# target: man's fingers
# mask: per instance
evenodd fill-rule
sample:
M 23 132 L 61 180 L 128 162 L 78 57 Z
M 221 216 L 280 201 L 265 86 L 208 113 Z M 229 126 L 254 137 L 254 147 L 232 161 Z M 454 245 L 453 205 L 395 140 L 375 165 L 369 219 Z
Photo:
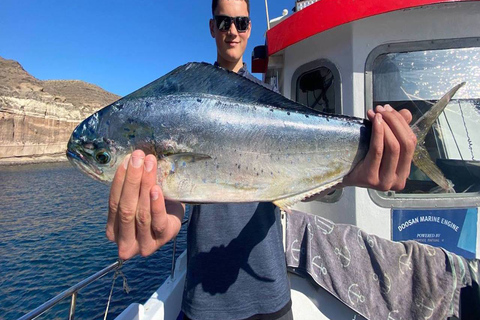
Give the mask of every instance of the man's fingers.
M 116 238 L 119 251 L 119 257 L 123 259 L 127 259 L 134 255 L 138 249 L 136 245 L 136 227 L 135 229 L 137 208 L 139 199 L 140 189 L 144 167 L 145 154 L 139 150 L 133 152 L 129 162 L 118 207 L 117 223 L 118 227 Z
M 162 190 L 158 185 L 155 185 L 150 192 L 152 218 L 151 223 L 151 229 L 152 235 L 154 239 L 158 240 L 165 236 L 165 233 L 168 228 L 167 214 L 165 205 L 165 201 Z
M 402 109 L 397 112 L 403 117 L 407 124 L 410 124 L 412 120 L 412 115 L 410 111 L 406 109 Z
M 390 187 L 394 190 L 400 190 L 404 188 L 405 182 L 408 177 L 410 172 L 411 162 L 416 145 L 417 140 L 413 132 L 410 128 L 404 116 L 408 117 L 409 112 L 401 114 L 389 106 L 387 105 L 386 109 L 390 112 L 384 115 L 385 121 L 389 126 L 394 135 L 389 142 L 390 146 L 394 146 L 398 143 L 399 148 L 397 164 L 395 172 L 397 176 Z M 410 116 L 410 122 L 411 120 L 411 114 Z
M 168 214 L 170 218 L 170 223 L 173 227 L 174 230 L 179 230 L 175 232 L 177 233 L 180 230 L 185 212 L 185 205 L 182 203 L 174 201 L 166 200 L 165 201 L 165 207 Z
M 389 105 L 377 106 L 375 110 L 368 110 L 367 115 L 368 119 L 372 122 L 372 135 L 369 150 L 364 160 L 348 175 L 344 179 L 345 185 L 354 185 L 374 188 L 378 190 L 386 190 L 390 189 L 397 190 L 403 189 L 410 170 L 410 164 L 416 144 L 416 138 L 408 124 L 412 121 L 412 114 L 407 110 L 396 111 Z
M 380 169 L 379 178 L 379 189 L 383 191 L 388 191 L 395 182 L 397 178 L 397 167 L 401 150 L 400 149 L 400 145 L 390 127 L 385 123 L 384 126 L 384 150 L 382 162 Z
M 116 172 L 110 189 L 109 202 L 108 218 L 107 219 L 106 234 L 107 238 L 111 241 L 115 241 L 116 222 L 116 218 L 118 210 L 118 205 L 123 186 L 124 181 L 126 172 L 127 165 L 130 160 L 130 155 L 127 155 L 122 164 L 118 168 Z
M 384 123 L 382 115 L 378 112 L 374 117 L 372 124 L 372 137 L 370 143 L 369 150 L 364 160 L 364 166 L 370 169 L 368 173 L 368 177 L 369 183 L 373 183 L 373 182 L 378 180 L 378 173 L 380 170 L 380 164 L 381 166 L 384 150 Z
M 405 109 L 402 109 L 401 112 L 397 111 L 387 104 L 384 109 L 388 112 L 388 116 L 384 116 L 385 120 L 392 130 L 397 137 L 401 137 L 399 135 L 408 136 L 413 133 L 410 128 L 409 123 L 406 118 L 408 118 L 411 122 L 411 115 L 409 111 Z
M 156 184 L 151 191 L 152 218 L 151 229 L 152 235 L 156 242 L 156 246 L 155 250 L 169 241 L 177 235 L 180 230 L 185 211 L 185 205 L 179 202 L 166 200 L 164 197 L 162 189 Z
M 136 223 L 137 239 L 141 256 L 146 256 L 152 253 L 151 248 L 154 241 L 152 238 L 151 225 L 151 207 L 150 194 L 152 187 L 156 185 L 156 172 L 157 162 L 155 156 L 149 155 L 145 157 L 144 166 L 144 170 L 141 183 L 140 195 L 137 207 Z
M 369 109 L 367 112 L 367 116 L 369 120 L 373 122 L 376 114 L 372 109 Z

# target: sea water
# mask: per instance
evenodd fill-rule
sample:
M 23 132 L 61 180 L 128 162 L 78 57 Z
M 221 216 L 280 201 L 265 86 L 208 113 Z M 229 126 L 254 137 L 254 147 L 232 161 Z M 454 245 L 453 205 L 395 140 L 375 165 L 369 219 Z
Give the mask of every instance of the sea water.
M 107 218 L 109 187 L 87 177 L 66 163 L 0 167 L 0 319 L 16 319 L 87 277 L 117 261 L 117 249 L 115 244 L 108 241 L 105 236 L 105 227 Z M 123 291 L 123 278 L 117 277 L 107 319 L 112 319 L 119 314 L 132 302 L 144 303 L 156 289 L 170 274 L 172 255 L 172 241 L 152 255 L 146 258 L 136 257 L 126 262 L 122 268 L 130 290 L 128 294 Z M 114 274 L 112 272 L 81 290 L 78 295 L 75 319 L 103 319 Z M 67 299 L 37 319 L 67 319 L 70 299 Z M 184 226 L 177 239 L 177 256 L 186 248 L 186 231 Z

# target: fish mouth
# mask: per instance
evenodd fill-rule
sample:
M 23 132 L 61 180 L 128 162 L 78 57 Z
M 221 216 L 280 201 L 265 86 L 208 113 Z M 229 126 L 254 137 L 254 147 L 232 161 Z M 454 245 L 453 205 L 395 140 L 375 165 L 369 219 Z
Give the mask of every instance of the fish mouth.
M 72 165 L 78 167 L 82 171 L 86 173 L 94 179 L 100 181 L 104 181 L 100 178 L 103 174 L 103 170 L 91 164 L 86 157 L 80 150 L 67 149 L 66 154 L 68 159 Z

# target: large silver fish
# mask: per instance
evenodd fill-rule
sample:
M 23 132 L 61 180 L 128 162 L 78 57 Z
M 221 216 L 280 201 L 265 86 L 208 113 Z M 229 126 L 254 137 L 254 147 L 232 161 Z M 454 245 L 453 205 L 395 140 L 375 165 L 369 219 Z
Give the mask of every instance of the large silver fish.
M 371 134 L 371 124 L 368 120 L 323 114 L 294 102 L 239 75 L 205 63 L 190 63 L 176 69 L 168 74 L 97 112 L 79 124 L 73 133 L 68 144 L 67 155 L 71 163 L 95 179 L 107 182 L 112 181 L 115 171 L 126 155 L 137 149 L 156 155 L 158 162 L 158 181 L 166 198 L 188 203 L 271 201 L 283 209 L 287 209 L 296 202 L 339 183 L 367 153 Z M 419 139 L 416 155 L 417 167 L 428 167 L 429 176 L 443 188 L 449 189 L 448 183 L 439 170 L 429 158 L 421 140 L 456 91 L 462 85 L 458 85 L 437 102 L 413 127 Z

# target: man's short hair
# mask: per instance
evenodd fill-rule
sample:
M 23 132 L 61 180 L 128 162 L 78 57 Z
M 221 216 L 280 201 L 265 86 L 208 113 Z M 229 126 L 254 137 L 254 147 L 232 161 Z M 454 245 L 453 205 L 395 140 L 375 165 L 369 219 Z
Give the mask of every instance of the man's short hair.
M 215 15 L 215 11 L 218 5 L 218 2 L 221 0 L 212 0 L 212 15 Z M 247 10 L 249 15 L 250 15 L 250 9 L 249 0 L 242 0 L 246 2 L 247 6 Z

